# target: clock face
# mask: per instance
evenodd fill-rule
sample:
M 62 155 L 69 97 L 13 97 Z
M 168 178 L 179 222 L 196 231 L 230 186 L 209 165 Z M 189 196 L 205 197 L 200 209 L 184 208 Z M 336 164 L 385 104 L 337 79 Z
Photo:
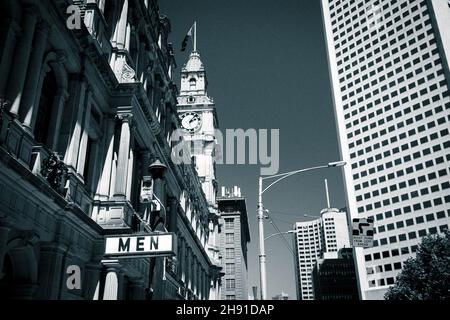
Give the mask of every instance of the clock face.
M 191 112 L 187 112 L 180 115 L 181 124 L 183 129 L 188 132 L 192 133 L 198 131 L 201 127 L 202 122 L 201 117 L 198 113 Z

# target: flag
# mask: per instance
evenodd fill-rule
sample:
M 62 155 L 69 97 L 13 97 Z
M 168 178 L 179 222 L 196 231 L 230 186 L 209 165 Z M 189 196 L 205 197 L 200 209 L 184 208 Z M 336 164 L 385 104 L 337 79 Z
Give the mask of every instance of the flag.
M 188 41 L 189 37 L 193 36 L 192 35 L 192 31 L 194 26 L 193 24 L 187 33 L 182 43 L 181 50 L 181 51 L 185 51 L 186 49 L 186 48 Z

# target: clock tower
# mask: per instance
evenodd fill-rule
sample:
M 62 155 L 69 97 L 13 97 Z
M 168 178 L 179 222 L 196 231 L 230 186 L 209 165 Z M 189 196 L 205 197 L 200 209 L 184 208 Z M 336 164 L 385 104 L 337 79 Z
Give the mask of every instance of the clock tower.
M 195 49 L 190 54 L 189 58 L 181 70 L 181 80 L 180 93 L 178 97 L 178 101 L 177 110 L 185 140 L 191 145 L 190 151 L 209 206 L 210 223 L 210 235 L 208 243 L 208 253 L 213 261 L 219 264 L 219 226 L 216 196 L 217 190 L 215 159 L 215 152 L 217 145 L 217 141 L 215 135 L 215 131 L 218 127 L 218 121 L 214 101 L 207 93 L 207 87 L 208 83 L 204 66 L 200 58 L 200 54 Z
M 181 73 L 181 83 L 180 92 L 177 109 L 181 125 L 186 141 L 191 142 L 191 153 L 206 197 L 211 209 L 216 208 L 216 196 L 217 188 L 214 155 L 216 144 L 215 131 L 218 127 L 218 123 L 214 101 L 207 94 L 207 82 L 206 73 L 198 52 L 194 51 L 190 54 L 188 61 L 183 67 Z

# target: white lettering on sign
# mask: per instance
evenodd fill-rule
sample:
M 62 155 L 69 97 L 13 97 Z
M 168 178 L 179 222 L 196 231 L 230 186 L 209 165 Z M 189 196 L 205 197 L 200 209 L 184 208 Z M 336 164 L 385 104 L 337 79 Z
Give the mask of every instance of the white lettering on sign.
M 164 234 L 160 235 L 142 235 L 134 236 L 106 237 L 106 244 L 105 255 L 170 255 L 175 254 L 174 249 L 174 234 Z

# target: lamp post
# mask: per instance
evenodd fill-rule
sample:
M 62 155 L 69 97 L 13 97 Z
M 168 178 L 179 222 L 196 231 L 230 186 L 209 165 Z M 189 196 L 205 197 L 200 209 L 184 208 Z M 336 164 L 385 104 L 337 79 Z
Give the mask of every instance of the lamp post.
M 291 176 L 301 173 L 314 170 L 325 168 L 336 167 L 342 167 L 347 163 L 343 161 L 334 161 L 336 162 L 331 162 L 326 165 L 317 166 L 274 175 L 262 177 L 259 177 L 259 184 L 258 199 L 257 212 L 259 235 L 259 242 L 260 252 L 259 256 L 260 268 L 260 274 L 261 300 L 267 299 L 266 267 L 266 262 L 264 230 L 264 211 L 262 195 L 265 192 L 274 185 L 283 180 Z M 268 186 L 263 189 L 263 180 L 273 179 L 277 178 L 275 181 L 271 182 Z
M 167 166 L 158 159 L 156 159 L 148 168 L 150 174 L 153 180 L 153 195 L 159 203 L 162 209 L 158 213 L 154 212 L 151 213 L 150 225 L 152 231 L 161 232 L 165 231 L 166 214 L 164 205 L 160 199 L 163 199 L 164 191 L 164 175 L 167 170 Z M 162 289 L 162 283 L 165 270 L 165 258 L 150 258 L 149 271 L 149 286 L 147 294 L 149 299 L 162 299 L 163 294 Z

